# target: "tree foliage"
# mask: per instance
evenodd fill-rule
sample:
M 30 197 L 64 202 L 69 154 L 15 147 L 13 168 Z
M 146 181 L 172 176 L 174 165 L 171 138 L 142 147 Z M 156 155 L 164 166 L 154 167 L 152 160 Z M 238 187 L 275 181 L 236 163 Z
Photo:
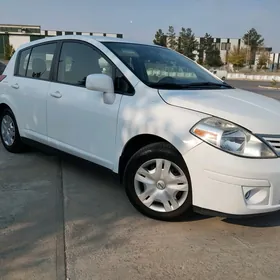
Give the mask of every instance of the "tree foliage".
M 166 47 L 166 36 L 162 30 L 163 29 L 160 29 L 156 32 L 155 37 L 153 41 L 153 43 L 157 45 L 164 46 Z
M 176 34 L 173 26 L 169 26 L 168 32 L 167 33 L 167 37 L 168 47 L 174 50 L 178 49 L 177 48 L 178 43 L 177 45 L 177 43 Z
M 8 42 L 5 46 L 4 57 L 4 59 L 9 60 L 10 60 L 13 55 L 15 51 L 14 47 L 10 44 Z
M 264 39 L 261 34 L 258 33 L 255 28 L 252 28 L 244 34 L 243 38 L 244 44 L 252 48 L 253 49 L 257 49 L 257 48 L 262 46 L 264 42 Z
M 191 28 L 182 28 L 179 34 L 179 40 L 178 51 L 182 54 L 194 60 L 196 56 L 197 55 L 193 52 L 196 51 L 198 48 L 198 43 L 195 37 L 195 34 L 193 33 Z
M 200 43 L 200 47 L 198 51 L 199 55 L 199 61 L 201 64 L 205 64 L 212 67 L 219 67 L 219 66 L 223 65 L 223 63 L 220 56 L 220 50 L 216 48 L 216 46 L 214 42 L 214 39 L 210 34 L 206 33 L 204 37 L 201 39 Z M 204 53 L 205 55 L 205 62 L 204 59 Z
M 223 65 L 220 54 L 220 50 L 218 49 L 214 46 L 212 49 L 207 51 L 206 54 L 205 63 L 210 66 L 213 67 L 219 67 Z
M 244 34 L 243 39 L 244 43 L 249 49 L 249 61 L 250 65 L 254 64 L 257 50 L 258 50 L 258 48 L 262 47 L 264 42 L 264 39 L 261 34 L 259 34 L 255 28 L 252 28 Z
M 201 39 L 200 44 L 197 41 L 193 32 L 191 28 L 185 28 L 183 27 L 179 33 L 179 36 L 177 36 L 173 26 L 169 26 L 168 31 L 166 34 L 160 29 L 156 32 L 155 37 L 153 41 L 155 45 L 167 46 L 194 60 L 196 57 L 196 50 L 198 54 L 198 63 L 202 64 L 206 64 L 209 66 L 216 67 L 223 65 L 220 54 L 220 50 L 217 48 L 213 38 L 210 34 L 206 33 L 204 37 Z M 263 45 L 264 39 L 261 34 L 258 33 L 255 28 L 252 28 L 244 34 L 243 38 L 244 44 L 248 47 L 239 49 L 236 47 L 227 54 L 228 58 L 228 62 L 236 66 L 244 66 L 244 65 L 248 59 L 250 61 L 250 65 L 254 64 L 255 60 L 256 54 L 260 49 Z M 261 61 L 265 61 L 267 59 L 265 57 L 261 57 Z M 262 64 L 265 65 L 266 63 Z
M 247 49 L 246 48 L 242 48 L 238 49 L 235 45 L 232 50 L 229 53 L 228 58 L 228 62 L 234 65 L 234 66 L 243 67 L 246 62 Z
M 200 42 L 198 52 L 198 63 L 203 64 L 204 64 L 204 60 L 205 52 L 207 49 L 207 45 L 209 44 L 209 40 L 211 36 L 210 34 L 206 33 L 204 37 L 200 39 Z M 212 42 L 211 43 L 212 45 Z

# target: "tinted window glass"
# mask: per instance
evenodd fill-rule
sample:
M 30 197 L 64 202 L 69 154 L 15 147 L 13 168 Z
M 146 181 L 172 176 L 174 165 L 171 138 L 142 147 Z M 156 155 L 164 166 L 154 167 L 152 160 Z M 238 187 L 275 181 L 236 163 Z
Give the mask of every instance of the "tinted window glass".
M 120 93 L 124 93 L 133 94 L 134 92 L 134 88 L 132 86 L 121 72 L 117 69 L 116 70 L 116 74 L 114 84 L 115 92 Z
M 112 78 L 112 65 L 101 55 L 91 47 L 87 45 L 75 42 L 67 42 L 63 44 L 61 54 L 59 62 L 58 77 L 58 81 L 69 84 L 79 86 L 85 86 L 86 77 L 91 74 L 98 74 L 103 73 L 108 75 Z
M 41 45 L 42 46 L 34 47 L 32 50 L 28 66 L 27 73 L 27 77 L 40 79 L 44 80 L 48 80 L 50 76 L 50 72 L 56 46 L 56 42 L 51 44 Z
M 20 76 L 25 76 L 28 62 L 29 57 L 31 49 L 27 49 L 29 50 L 25 50 L 20 53 L 19 63 L 18 70 L 17 74 Z
M 107 47 L 127 65 L 135 75 L 147 85 L 156 88 L 177 88 L 180 86 L 187 85 L 193 83 L 222 83 L 221 81 L 214 77 L 192 60 L 178 53 L 167 48 L 159 47 L 150 45 L 146 45 L 129 43 L 107 42 L 103 42 Z
M 4 63 L 0 62 L 0 75 L 4 72 L 6 65 Z

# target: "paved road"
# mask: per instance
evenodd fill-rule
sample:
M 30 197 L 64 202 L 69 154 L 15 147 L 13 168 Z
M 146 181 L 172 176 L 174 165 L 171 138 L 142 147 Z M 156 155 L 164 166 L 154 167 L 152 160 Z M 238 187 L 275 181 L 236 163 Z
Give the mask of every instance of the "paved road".
M 228 80 L 227 82 L 233 86 L 237 88 L 241 88 L 250 91 L 267 96 L 272 98 L 279 99 L 280 101 L 280 91 L 278 90 L 270 90 L 264 89 L 259 87 L 259 85 L 264 86 L 270 86 L 270 83 L 268 82 L 264 82 L 246 81 Z
M 208 217 L 196 215 L 192 220 L 178 223 L 168 223 L 151 220 L 142 216 L 130 205 L 116 176 L 104 169 L 70 156 L 63 156 L 35 151 L 30 151 L 22 155 L 14 155 L 7 153 L 0 145 L 0 280 L 25 279 L 65 279 L 65 274 L 70 280 L 149 279 L 202 279 L 229 280 L 233 279 L 260 280 L 272 279 L 279 280 L 280 270 L 279 262 L 280 256 L 280 214 L 276 213 L 262 218 L 235 220 Z M 258 90 L 253 83 L 229 82 L 239 87 Z

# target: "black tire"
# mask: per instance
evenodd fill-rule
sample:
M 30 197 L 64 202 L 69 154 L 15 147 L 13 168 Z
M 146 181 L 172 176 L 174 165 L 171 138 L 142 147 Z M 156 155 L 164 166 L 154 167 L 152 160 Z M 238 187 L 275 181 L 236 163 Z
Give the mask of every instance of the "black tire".
M 0 134 L 2 143 L 6 150 L 12 153 L 19 153 L 23 151 L 24 151 L 24 145 L 19 134 L 19 132 L 16 120 L 14 115 L 12 111 L 8 108 L 6 109 L 4 109 L 0 117 Z M 4 142 L 2 134 L 2 123 L 3 119 L 6 115 L 10 116 L 13 121 L 15 129 L 15 136 L 13 144 L 9 146 Z
M 130 201 L 135 208 L 140 212 L 146 216 L 157 220 L 172 221 L 176 221 L 180 220 L 189 216 L 193 213 L 192 208 L 192 190 L 190 177 L 189 172 L 184 160 L 177 150 L 172 146 L 167 143 L 161 142 L 151 144 L 144 147 L 134 154 L 127 164 L 124 174 L 124 184 L 126 193 Z M 168 160 L 176 164 L 184 173 L 188 181 L 189 189 L 188 195 L 186 199 L 182 205 L 178 208 L 170 212 L 161 212 L 155 211 L 147 207 L 141 202 L 136 193 L 134 185 L 134 181 L 135 175 L 137 171 L 141 165 L 148 161 L 156 158 L 160 158 Z

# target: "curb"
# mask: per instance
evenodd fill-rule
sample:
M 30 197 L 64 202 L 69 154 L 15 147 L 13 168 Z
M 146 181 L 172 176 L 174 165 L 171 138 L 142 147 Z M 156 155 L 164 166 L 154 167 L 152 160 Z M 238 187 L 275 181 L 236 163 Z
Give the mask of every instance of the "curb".
M 260 88 L 272 90 L 280 90 L 280 88 L 271 87 L 267 86 L 263 86 L 259 85 L 258 87 Z
M 257 82 L 271 82 L 271 80 L 263 80 L 257 79 L 259 80 L 255 79 L 241 78 L 234 78 L 228 77 L 230 78 L 226 78 L 226 80 L 238 81 L 242 81 Z

